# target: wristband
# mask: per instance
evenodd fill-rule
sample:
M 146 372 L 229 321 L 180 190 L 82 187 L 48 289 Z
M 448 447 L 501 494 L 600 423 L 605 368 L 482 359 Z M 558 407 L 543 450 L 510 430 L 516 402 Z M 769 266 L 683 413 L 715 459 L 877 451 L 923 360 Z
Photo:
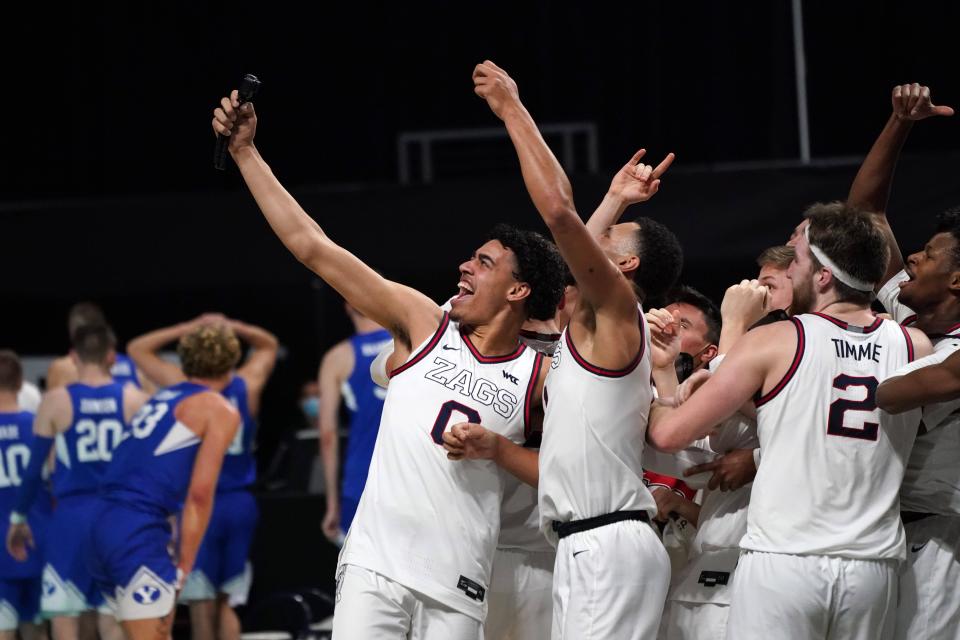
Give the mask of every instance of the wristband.
M 27 522 L 26 516 L 16 511 L 11 511 L 9 518 L 9 523 L 12 525 L 18 525 L 23 524 Z

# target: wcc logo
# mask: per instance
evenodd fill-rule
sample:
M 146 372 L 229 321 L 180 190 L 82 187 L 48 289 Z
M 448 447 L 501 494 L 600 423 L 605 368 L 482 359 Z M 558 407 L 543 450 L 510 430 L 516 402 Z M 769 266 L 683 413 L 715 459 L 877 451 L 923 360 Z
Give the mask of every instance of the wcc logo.
M 136 602 L 142 605 L 148 605 L 157 601 L 161 593 L 159 588 L 153 585 L 147 584 L 138 587 L 133 593 L 133 597 Z

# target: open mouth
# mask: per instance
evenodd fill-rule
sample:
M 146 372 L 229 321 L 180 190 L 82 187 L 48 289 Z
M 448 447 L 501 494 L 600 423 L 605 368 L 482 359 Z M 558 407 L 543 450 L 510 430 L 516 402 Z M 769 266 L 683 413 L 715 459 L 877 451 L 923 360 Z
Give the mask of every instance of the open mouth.
M 473 295 L 474 291 L 471 285 L 465 281 L 461 280 L 458 284 L 458 293 L 454 300 L 461 301 L 467 297 Z
M 905 273 L 907 276 L 907 280 L 901 281 L 898 286 L 902 288 L 915 280 L 915 276 L 909 269 L 905 268 Z

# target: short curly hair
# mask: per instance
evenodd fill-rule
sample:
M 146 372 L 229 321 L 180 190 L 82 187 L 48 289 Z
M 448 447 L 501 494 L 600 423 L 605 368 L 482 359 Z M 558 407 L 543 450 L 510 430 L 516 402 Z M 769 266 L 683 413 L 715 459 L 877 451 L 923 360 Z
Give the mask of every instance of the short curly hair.
M 190 378 L 215 379 L 227 374 L 237 365 L 241 356 L 240 343 L 233 330 L 225 325 L 204 325 L 183 336 L 178 343 L 177 351 L 184 374 Z
M 516 278 L 530 286 L 531 292 L 524 302 L 528 318 L 539 320 L 547 320 L 553 318 L 564 292 L 567 267 L 556 246 L 542 235 L 536 232 L 519 229 L 507 224 L 501 223 L 493 227 L 486 240 L 496 240 L 513 252 L 517 265 Z
M 953 237 L 956 245 L 950 253 L 953 268 L 960 268 L 960 206 L 949 208 L 937 216 L 935 230 L 937 234 L 942 233 L 947 233 Z
M 635 220 L 639 227 L 636 234 L 636 251 L 640 261 L 640 265 L 634 276 L 634 281 L 639 290 L 640 296 L 645 305 L 649 307 L 662 301 L 664 294 L 673 288 L 681 275 L 684 260 L 682 248 L 675 234 L 663 224 L 646 217 L 640 217 Z

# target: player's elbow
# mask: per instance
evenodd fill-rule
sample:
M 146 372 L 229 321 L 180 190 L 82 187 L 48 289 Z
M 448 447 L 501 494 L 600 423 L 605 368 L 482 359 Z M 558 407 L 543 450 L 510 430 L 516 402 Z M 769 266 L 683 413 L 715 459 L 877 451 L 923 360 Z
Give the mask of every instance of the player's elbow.
M 297 260 L 309 268 L 323 261 L 327 254 L 329 242 L 324 235 L 317 230 L 308 228 L 297 231 L 287 242 L 287 247 Z
M 191 485 L 189 489 L 184 507 L 191 507 L 199 511 L 207 511 L 212 510 L 215 491 L 215 485 L 204 483 Z
M 572 224 L 582 224 L 582 222 L 577 214 L 571 198 L 559 193 L 548 198 L 541 204 L 540 209 L 541 215 L 547 225 L 553 230 L 562 229 L 565 225 Z
M 684 449 L 687 443 L 683 442 L 678 436 L 676 430 L 666 429 L 664 424 L 650 426 L 647 431 L 647 441 L 655 448 L 660 451 L 671 454 L 676 453 Z

